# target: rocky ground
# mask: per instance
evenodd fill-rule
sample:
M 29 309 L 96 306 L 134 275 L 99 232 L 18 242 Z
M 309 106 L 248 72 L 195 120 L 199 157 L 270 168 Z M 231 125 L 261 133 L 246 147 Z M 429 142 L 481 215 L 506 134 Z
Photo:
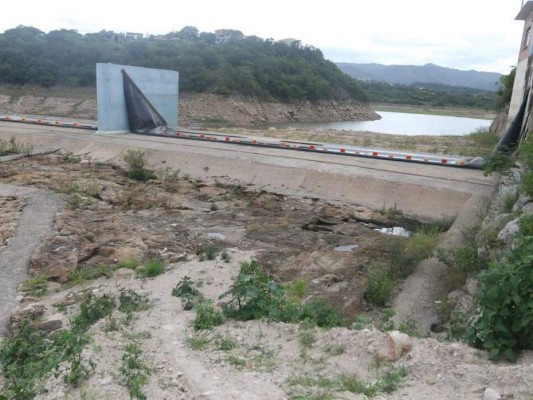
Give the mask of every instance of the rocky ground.
M 129 288 L 149 299 L 149 305 L 128 318 L 120 310 L 94 324 L 88 331 L 92 339 L 83 352 L 84 363 L 92 360 L 95 372 L 78 389 L 64 383 L 64 373 L 46 380 L 42 399 L 114 399 L 129 398 L 120 367 L 128 344 L 136 344 L 151 375 L 142 390 L 148 399 L 364 399 L 366 394 L 385 399 L 488 399 L 493 388 L 507 399 L 532 399 L 533 354 L 525 352 L 516 364 L 490 363 L 486 354 L 458 343 L 439 342 L 435 339 L 412 339 L 413 350 L 395 362 L 377 362 L 376 353 L 386 340 L 386 334 L 375 328 L 380 325 L 380 310 L 365 301 L 366 279 L 375 264 L 391 261 L 390 244 L 404 239 L 377 232 L 376 228 L 400 226 L 412 229 L 418 224 L 393 213 L 302 198 L 282 196 L 225 180 L 210 182 L 192 180 L 167 169 L 157 171 L 158 178 L 142 183 L 131 180 L 119 166 L 95 163 L 71 154 L 29 157 L 0 165 L 0 182 L 40 188 L 62 194 L 67 206 L 56 215 L 54 227 L 32 256 L 29 269 L 33 277 L 44 278 L 46 294 L 40 298 L 25 285 L 21 286 L 20 306 L 11 322 L 16 325 L 23 315 L 31 316 L 44 332 L 68 327 L 84 293 L 118 295 Z M 350 320 L 362 315 L 353 328 L 322 329 L 304 325 L 280 323 L 227 321 L 211 331 L 196 331 L 190 326 L 196 311 L 183 309 L 180 299 L 171 295 L 172 290 L 183 277 L 190 276 L 204 296 L 219 305 L 218 297 L 229 288 L 238 272 L 240 263 L 255 258 L 278 282 L 288 284 L 297 278 L 307 283 L 301 300 L 324 297 Z M 25 202 L 15 197 L 2 199 L 0 233 L 3 245 L 12 233 Z M 121 267 L 133 259 L 144 261 L 154 257 L 166 260 L 166 273 L 154 278 L 140 278 L 135 271 Z M 219 254 L 214 260 L 202 260 L 206 244 Z M 392 374 L 399 377 L 397 388 L 390 386 Z
M 373 120 L 381 118 L 365 104 L 350 102 L 323 101 L 316 104 L 308 102 L 281 103 L 261 101 L 257 99 L 240 96 L 226 96 L 210 94 L 181 94 L 179 101 L 179 122 L 181 126 L 216 125 L 251 125 L 301 121 L 332 121 L 355 120 Z M 0 87 L 0 113 L 31 114 L 96 120 L 97 113 L 96 95 L 93 89 L 79 87 L 77 92 L 72 89 L 51 89 L 47 91 L 42 89 L 25 92 L 18 92 L 8 88 Z

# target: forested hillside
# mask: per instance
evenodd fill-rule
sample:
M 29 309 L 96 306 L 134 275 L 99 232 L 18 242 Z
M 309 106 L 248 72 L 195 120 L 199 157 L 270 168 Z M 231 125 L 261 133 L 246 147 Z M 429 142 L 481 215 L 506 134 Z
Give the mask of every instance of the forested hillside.
M 200 33 L 195 27 L 186 27 L 180 31 L 157 38 L 130 40 L 110 40 L 101 34 L 90 34 L 82 35 L 72 30 L 58 30 L 45 33 L 35 28 L 22 26 L 0 33 L 0 83 L 21 85 L 34 84 L 45 86 L 63 85 L 76 86 L 95 86 L 95 63 L 115 63 L 180 71 L 180 92 L 196 93 L 239 94 L 256 97 L 260 99 L 288 102 L 300 100 L 347 100 L 366 101 L 366 97 L 356 81 L 339 70 L 333 62 L 326 60 L 320 50 L 310 46 L 301 46 L 298 42 L 287 44 L 250 36 L 217 45 L 214 33 Z
M 415 83 L 410 85 L 394 84 L 382 82 L 366 81 L 359 83 L 371 102 L 376 103 L 405 104 L 413 105 L 439 107 L 444 106 L 476 108 L 491 110 L 498 107 L 498 92 L 470 88 L 435 84 L 421 83 Z

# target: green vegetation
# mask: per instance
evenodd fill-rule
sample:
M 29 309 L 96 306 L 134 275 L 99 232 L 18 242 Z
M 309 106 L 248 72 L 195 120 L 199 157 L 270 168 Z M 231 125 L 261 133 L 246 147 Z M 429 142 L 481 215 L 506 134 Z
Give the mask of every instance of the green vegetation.
M 496 359 L 504 358 L 514 362 L 522 349 L 533 349 L 533 332 L 531 328 L 533 323 L 533 280 L 531 274 L 531 266 L 533 262 L 533 235 L 519 237 L 512 249 L 506 251 L 503 257 L 490 265 L 487 270 L 482 272 L 478 276 L 483 289 L 477 294 L 477 299 L 480 309 L 476 319 L 470 327 L 470 341 L 488 351 L 491 358 Z
M 144 400 L 148 398 L 142 393 L 141 389 L 146 384 L 151 373 L 151 370 L 142 359 L 142 350 L 135 344 L 128 344 L 122 357 L 122 363 L 120 370 L 123 380 L 123 384 L 129 389 L 130 399 L 135 399 Z
M 152 171 L 145 169 L 147 161 L 145 151 L 138 149 L 128 149 L 124 155 L 123 160 L 127 163 L 128 167 L 127 175 L 132 179 L 139 181 L 146 181 L 155 177 Z
M 203 244 L 198 247 L 196 253 L 199 257 L 200 262 L 201 261 L 210 260 L 215 260 L 218 254 L 216 247 L 210 244 Z
M 403 366 L 397 367 L 389 366 L 378 371 L 377 376 L 373 379 L 364 379 L 355 374 L 348 374 L 344 373 L 334 377 L 329 377 L 319 374 L 307 374 L 290 378 L 288 382 L 290 386 L 298 386 L 300 389 L 293 390 L 297 393 L 302 392 L 302 394 L 295 394 L 291 399 L 333 399 L 338 397 L 333 396 L 332 392 L 339 392 L 346 391 L 348 392 L 362 394 L 371 398 L 381 393 L 390 393 L 396 390 L 401 384 L 403 380 L 408 374 L 408 370 Z M 322 389 L 322 391 L 313 393 L 309 393 L 308 388 Z
M 148 278 L 155 277 L 164 273 L 166 268 L 166 264 L 165 261 L 159 258 L 151 258 L 146 264 L 141 267 L 137 269 L 138 275 L 144 278 Z
M 195 330 L 205 330 L 214 328 L 216 326 L 221 325 L 224 321 L 224 316 L 221 310 L 213 307 L 212 303 L 209 301 L 205 301 L 196 306 L 196 316 L 193 322 L 193 326 Z
M 4 140 L 0 138 L 0 156 L 12 154 L 23 154 L 30 155 L 33 149 L 33 145 L 29 144 L 25 144 L 18 141 L 15 136 L 12 136 L 9 141 Z
M 414 83 L 409 85 L 395 84 L 373 81 L 360 81 L 360 85 L 367 95 L 370 103 L 404 104 L 415 105 L 419 107 L 460 107 L 490 110 L 495 109 L 496 97 L 496 93 L 492 91 L 461 87 L 427 83 Z
M 24 282 L 23 287 L 23 291 L 25 291 L 31 296 L 40 297 L 44 296 L 47 292 L 48 281 L 45 275 L 41 275 L 29 278 Z
M 504 75 L 500 78 L 498 91 L 497 92 L 497 96 L 496 107 L 498 110 L 503 108 L 506 105 L 510 103 L 512 94 L 516 71 L 516 67 L 514 67 L 508 75 Z
M 171 295 L 181 298 L 182 305 L 185 310 L 190 310 L 203 301 L 203 297 L 199 291 L 190 277 L 186 276 L 180 280 L 176 286 L 172 291 Z
M 213 33 L 199 32 L 195 27 L 185 27 L 180 31 L 167 34 L 162 38 L 168 40 L 144 39 L 133 41 L 117 41 L 105 39 L 113 33 L 107 32 L 82 35 L 72 30 L 57 30 L 45 33 L 36 28 L 20 26 L 0 34 L 0 82 L 17 85 L 33 84 L 45 86 L 63 85 L 74 86 L 93 86 L 95 82 L 95 63 L 112 63 L 175 70 L 180 71 L 180 91 L 194 93 L 241 94 L 268 100 L 290 101 L 301 100 L 317 101 L 325 99 L 366 101 L 366 97 L 355 80 L 340 71 L 334 63 L 325 59 L 321 51 L 311 46 L 303 46 L 299 42 L 288 44 L 252 37 L 236 39 L 224 44 L 216 44 L 216 37 Z
M 254 259 L 249 262 L 243 262 L 238 275 L 230 289 L 219 297 L 229 299 L 223 308 L 224 314 L 228 317 L 243 321 L 264 318 L 275 321 L 292 322 L 307 322 L 325 328 L 329 328 L 342 325 L 344 321 L 336 310 L 322 298 L 314 299 L 304 304 L 289 299 L 285 296 L 283 287 L 272 280 Z

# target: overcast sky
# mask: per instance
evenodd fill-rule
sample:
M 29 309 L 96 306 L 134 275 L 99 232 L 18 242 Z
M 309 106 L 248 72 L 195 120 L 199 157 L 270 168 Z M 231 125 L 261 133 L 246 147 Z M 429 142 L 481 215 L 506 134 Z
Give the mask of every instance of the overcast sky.
M 244 34 L 276 39 L 295 38 L 321 49 L 327 58 L 336 62 L 352 62 L 421 65 L 431 63 L 453 68 L 508 73 L 511 66 L 516 64 L 523 26 L 523 22 L 514 20 L 521 7 L 522 0 L 341 0 L 316 1 L 308 0 L 213 0 L 167 1 L 159 0 L 142 1 L 90 0 L 47 0 L 31 1 L 11 0 L 4 5 L 0 18 L 0 32 L 21 25 L 33 26 L 46 32 L 59 28 L 74 29 L 81 33 L 96 32 L 104 29 L 119 32 L 127 31 L 154 34 L 163 34 L 188 26 L 195 26 L 201 31 L 212 32 L 216 29 L 225 28 L 241 30 Z

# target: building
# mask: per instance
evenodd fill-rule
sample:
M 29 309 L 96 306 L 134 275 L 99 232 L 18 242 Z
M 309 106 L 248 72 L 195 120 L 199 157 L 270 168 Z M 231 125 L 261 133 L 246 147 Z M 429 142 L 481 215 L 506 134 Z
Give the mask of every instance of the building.
M 215 42 L 216 44 L 220 44 L 227 43 L 234 40 L 239 40 L 244 39 L 244 35 L 241 31 L 229 29 L 219 29 L 214 31 L 215 37 Z
M 524 21 L 524 27 L 523 34 L 520 46 L 518 60 L 516 68 L 516 73 L 511 101 L 507 122 L 508 129 L 514 121 L 520 128 L 520 138 L 522 139 L 526 136 L 530 129 L 533 129 L 533 121 L 530 121 L 530 116 L 533 105 L 533 76 L 532 72 L 533 56 L 532 36 L 533 30 L 533 0 L 523 0 L 521 9 L 515 19 L 517 20 Z M 523 111 L 523 117 L 521 117 L 521 111 Z

